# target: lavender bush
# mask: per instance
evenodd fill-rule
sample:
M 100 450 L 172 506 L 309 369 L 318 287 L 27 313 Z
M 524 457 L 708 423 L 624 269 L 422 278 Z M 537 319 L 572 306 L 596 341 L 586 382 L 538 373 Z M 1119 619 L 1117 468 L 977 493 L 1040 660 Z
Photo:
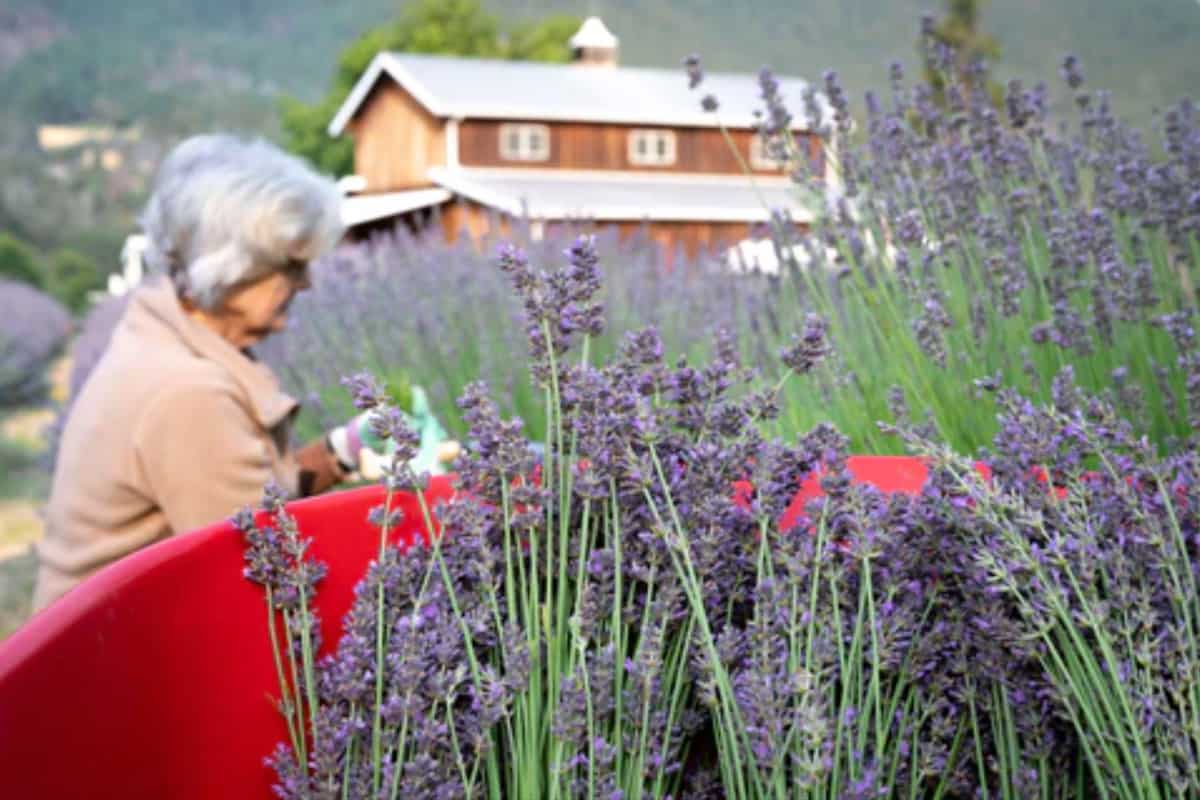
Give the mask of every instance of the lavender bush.
M 707 359 L 712 332 L 723 327 L 734 336 L 743 359 L 772 379 L 780 377 L 773 355 L 811 311 L 828 320 L 832 356 L 813 373 L 818 394 L 786 394 L 776 428 L 787 436 L 832 421 L 858 452 L 899 452 L 899 444 L 874 427 L 877 419 L 929 421 L 963 454 L 986 444 L 997 431 L 996 419 L 978 399 L 995 385 L 1012 386 L 1038 402 L 1049 402 L 1053 377 L 1068 364 L 1087 391 L 1109 392 L 1122 413 L 1162 449 L 1185 438 L 1200 405 L 1196 360 L 1179 347 L 1179 336 L 1194 312 L 1195 271 L 1200 261 L 1200 128 L 1194 106 L 1185 100 L 1160 116 L 1158 146 L 1118 119 L 1108 95 L 1086 90 L 1080 63 L 1071 57 L 1062 64 L 1070 119 L 1051 120 L 1049 88 L 1011 83 L 1004 109 L 994 107 L 973 72 L 958 74 L 958 61 L 930 39 L 930 63 L 943 67 L 944 107 L 926 83 L 906 83 L 901 65 L 891 67 L 886 92 L 868 95 L 859 118 L 832 72 L 804 98 L 784 98 L 769 71 L 760 76 L 764 106 L 761 128 L 768 150 L 788 159 L 795 152 L 787 130 L 794 111 L 816 121 L 841 187 L 826 187 L 806 157 L 789 160 L 797 191 L 814 200 L 830 199 L 808 237 L 796 238 L 780 217 L 774 229 L 784 268 L 779 276 L 725 274 L 706 262 L 666 271 L 654 246 L 646 240 L 624 243 L 607 233 L 598 242 L 606 267 L 603 303 L 617 330 L 655 323 L 670 350 Z M 475 244 L 396 234 L 343 250 L 315 268 L 316 288 L 298 299 L 291 330 L 264 345 L 263 355 L 308 407 L 299 429 L 305 437 L 345 419 L 351 407 L 335 386 L 340 375 L 369 368 L 402 398 L 410 382 L 428 387 L 439 417 L 456 437 L 466 432 L 452 401 L 472 380 L 486 379 L 502 409 L 534 424 L 544 416 L 540 398 L 524 377 L 515 305 Z M 558 237 L 535 243 L 519 229 L 514 238 L 538 259 L 568 245 Z M 591 344 L 595 355 L 614 354 L 617 340 L 604 334 Z M 699 60 L 689 62 L 689 81 L 704 91 Z M 705 96 L 701 106 L 720 114 L 719 98 Z
M 446 242 L 437 234 L 417 236 L 400 229 L 360 244 L 344 247 L 314 267 L 314 289 L 297 298 L 288 331 L 260 346 L 262 357 L 275 368 L 290 391 L 308 402 L 309 412 L 300 419 L 304 435 L 343 421 L 352 410 L 338 383 L 340 376 L 367 369 L 393 390 L 402 406 L 407 385 L 425 386 L 439 418 L 456 436 L 466 432 L 453 401 L 472 381 L 486 380 L 505 413 L 516 413 L 530 423 L 543 418 L 542 398 L 531 388 L 520 335 L 520 307 L 490 262 L 499 240 Z M 644 235 L 620 242 L 613 230 L 597 236 L 597 246 L 606 265 L 602 303 L 616 326 L 631 327 L 656 323 L 671 346 L 702 355 L 706 337 L 720 327 L 733 331 L 746 330 L 770 292 L 765 280 L 721 274 L 713 262 L 685 262 L 672 271 L 664 270 L 658 248 Z M 520 228 L 513 235 L 535 257 L 547 257 L 569 246 L 572 239 L 559 231 L 536 243 Z M 617 342 L 603 334 L 590 343 L 594 354 L 612 354 Z
M 629 456 L 646 469 L 646 450 L 600 452 L 605 439 L 620 433 L 620 411 L 641 379 L 668 379 L 657 336 L 648 331 L 627 341 L 610 370 L 568 358 L 569 343 L 601 333 L 598 264 L 592 241 L 580 240 L 570 251 L 568 269 L 550 274 L 534 272 L 521 252 L 506 250 L 501 263 L 523 295 L 535 377 L 550 411 L 546 431 L 547 453 L 538 473 L 520 422 L 505 422 L 480 383 L 469 386 L 459 402 L 472 435 L 469 456 L 458 466 L 461 485 L 469 494 L 438 511 L 447 540 L 403 554 L 384 545 L 390 521 L 381 517 L 380 557 L 361 587 L 336 655 L 313 665 L 312 618 L 305 610 L 314 574 L 285 515 L 279 529 L 256 530 L 248 516 L 239 521 L 252 542 L 250 576 L 268 586 L 269 603 L 286 596 L 294 605 L 282 608 L 289 640 L 302 642 L 300 678 L 285 705 L 297 735 L 275 758 L 283 796 L 557 796 L 677 793 L 687 744 L 702 718 L 689 688 L 687 608 L 640 498 L 652 477 L 644 470 L 632 485 L 620 463 Z M 375 408 L 378 431 L 399 441 L 388 489 L 418 488 L 423 480 L 405 467 L 413 442 L 371 378 L 351 381 L 359 408 Z M 681 379 L 692 381 L 693 370 L 680 367 Z
M 69 314 L 57 301 L 24 283 L 0 280 L 0 410 L 44 401 L 47 389 L 46 370 L 52 358 L 58 354 L 70 330 L 71 322 Z
M 1078 63 L 1066 60 L 1063 74 L 1081 109 L 1078 130 L 1046 131 L 1044 90 L 1010 86 L 1007 122 L 971 91 L 980 75 L 947 76 L 948 109 L 934 107 L 927 87 L 902 88 L 897 68 L 891 109 L 869 100 L 866 142 L 835 153 L 846 192 L 817 226 L 817 241 L 839 253 L 834 261 L 813 243 L 747 317 L 687 352 L 654 326 L 608 336 L 595 242 L 576 240 L 562 270 L 537 271 L 524 251 L 507 246 L 497 259 L 520 301 L 519 317 L 502 300 L 483 307 L 525 334 L 533 391 L 524 402 L 466 381 L 459 403 L 468 439 L 456 500 L 436 510 L 444 536 L 402 553 L 386 544 L 392 520 L 379 510 L 380 546 L 334 653 L 319 660 L 311 599 L 321 576 L 277 495 L 268 500 L 275 527 L 238 519 L 250 542 L 248 576 L 266 586 L 271 619 L 282 616 L 280 682 L 292 740 L 274 753 L 279 796 L 929 797 L 1152 798 L 1195 795 L 1200 723 L 1195 427 L 1196 359 L 1190 286 L 1197 261 L 1197 127 L 1186 102 L 1166 115 L 1167 160 L 1154 161 L 1138 138 L 1114 120 L 1103 96 L 1082 94 Z M 919 494 L 889 496 L 850 481 L 846 452 L 862 446 L 920 453 L 932 466 Z M 387 490 L 420 490 L 425 480 L 405 467 L 412 438 L 372 378 L 351 381 L 357 408 L 374 408 L 377 430 L 400 443 Z M 763 136 L 787 154 L 787 112 L 765 73 Z M 801 481 L 820 473 L 823 493 L 788 530 L 779 521 Z M 850 136 L 848 107 L 831 74 L 825 86 L 840 139 Z M 511 365 L 515 339 L 506 339 L 499 362 Z M 526 438 L 548 445 L 535 464 Z M 472 369 L 490 369 L 473 350 Z
M 1009 389 L 998 396 L 1003 437 L 997 437 L 991 480 L 983 480 L 945 447 L 913 435 L 913 445 L 937 464 L 937 482 L 962 500 L 951 506 L 948 522 L 976 543 L 975 566 L 986 571 L 991 593 L 1015 610 L 1022 639 L 1031 644 L 1078 736 L 1097 795 L 1117 797 L 1185 797 L 1200 793 L 1195 767 L 1200 743 L 1194 721 L 1200 711 L 1195 648 L 1200 644 L 1197 556 L 1200 546 L 1195 446 L 1163 459 L 1108 403 L 1080 392 L 1069 368 L 1053 382 L 1054 403 L 1039 409 Z M 1060 491 L 1045 492 L 1042 476 L 1047 474 Z
M 805 98 L 782 98 L 769 71 L 760 76 L 764 106 L 761 129 L 769 151 L 791 156 L 786 100 L 795 100 L 825 140 L 840 186 L 828 187 L 806 158 L 791 158 L 791 175 L 803 196 L 830 201 L 808 237 L 797 238 L 780 215 L 774 227 L 782 275 L 727 275 L 709 261 L 666 272 L 650 242 L 619 243 L 611 233 L 599 240 L 606 267 L 604 304 L 617 329 L 655 323 L 668 347 L 703 359 L 716 328 L 730 330 L 747 362 L 778 378 L 772 355 L 811 310 L 829 320 L 833 356 L 814 373 L 819 395 L 788 394 L 776 428 L 787 435 L 832 421 L 859 452 L 898 452 L 898 444 L 873 426 L 876 419 L 929 421 L 964 454 L 986 444 L 997 430 L 995 419 L 978 400 L 991 387 L 1008 384 L 1041 403 L 1049 400 L 1052 377 L 1069 364 L 1086 390 L 1111 393 L 1122 412 L 1161 448 L 1186 437 L 1194 404 L 1195 363 L 1186 360 L 1173 331 L 1193 314 L 1200 213 L 1200 129 L 1193 106 L 1185 101 L 1161 115 L 1161 158 L 1141 133 L 1118 120 L 1105 93 L 1085 91 L 1079 61 L 1066 58 L 1062 72 L 1074 117 L 1052 122 L 1048 88 L 1011 84 L 1005 109 L 997 111 L 971 74 L 955 74 L 956 61 L 930 41 L 932 63 L 944 65 L 946 107 L 935 105 L 927 84 L 905 84 L 901 66 L 892 66 L 886 99 L 869 94 L 859 126 L 833 72 Z M 349 410 L 334 388 L 338 375 L 363 367 L 401 388 L 409 380 L 430 387 L 442 419 L 461 436 L 451 400 L 473 379 L 487 379 L 502 407 L 532 424 L 542 416 L 539 398 L 522 378 L 515 309 L 473 245 L 395 235 L 342 252 L 298 306 L 295 328 L 265 350 L 292 388 L 326 410 L 304 422 L 332 424 Z M 518 230 L 516 240 L 537 256 L 566 246 L 560 238 L 534 244 Z M 605 356 L 614 352 L 615 340 L 604 335 L 592 346 Z M 696 60 L 691 79 L 702 90 L 704 77 Z M 705 97 L 704 107 L 719 114 L 719 98 Z
M 1136 428 L 1161 446 L 1187 436 L 1195 409 L 1196 368 L 1170 332 L 1195 312 L 1195 273 L 1200 263 L 1200 122 L 1192 102 L 1183 101 L 1160 116 L 1163 158 L 1156 157 L 1139 132 L 1118 120 L 1107 93 L 1087 91 L 1078 59 L 1064 59 L 1062 72 L 1075 117 L 1051 124 L 1047 87 L 1009 83 L 1004 111 L 993 107 L 979 63 L 960 75 L 954 55 L 932 37 L 926 39 L 928 62 L 940 70 L 947 105 L 939 107 L 928 84 L 906 85 L 900 64 L 890 67 L 890 91 L 867 94 L 861 129 L 855 130 L 850 104 L 832 71 L 812 90 L 799 103 L 827 145 L 840 186 L 829 188 L 790 139 L 791 114 L 770 71 L 759 75 L 765 109 L 760 129 L 768 150 L 787 160 L 799 190 L 832 201 L 808 238 L 797 240 L 780 218 L 775 237 L 786 268 L 778 311 L 786 325 L 810 309 L 829 317 L 836 356 L 822 375 L 824 405 L 794 395 L 785 406 L 795 429 L 829 418 L 852 437 L 856 449 L 879 451 L 887 442 L 867 423 L 899 414 L 927 415 L 960 452 L 971 452 L 996 432 L 996 422 L 974 398 L 1001 383 L 1048 402 L 1053 375 L 1069 364 L 1086 389 L 1109 391 Z M 699 62 L 688 66 L 692 87 L 703 86 Z M 702 107 L 716 110 L 719 99 L 705 96 Z
M 122 318 L 132 296 L 127 294 L 118 296 L 107 296 L 95 302 L 79 327 L 79 331 L 70 348 L 71 366 L 69 381 L 68 403 L 78 395 L 87 379 L 104 354 L 113 331 Z
M 321 575 L 277 495 L 267 498 L 277 524 L 260 529 L 247 514 L 248 576 L 267 587 L 268 606 L 283 617 L 279 671 L 292 742 L 274 754 L 279 796 L 932 797 L 1168 797 L 1195 792 L 1196 647 L 1198 511 L 1193 450 L 1162 459 L 1103 398 L 1086 396 L 1067 369 L 1053 381 L 1053 402 L 1041 408 L 1008 388 L 995 395 L 1001 434 L 981 458 L 986 475 L 919 426 L 886 426 L 887 432 L 930 460 L 931 478 L 918 496 L 888 496 L 849 480 L 846 437 L 821 425 L 788 444 L 759 432 L 779 412 L 782 384 L 759 385 L 727 335 L 717 337 L 711 363 L 667 362 L 662 339 L 652 327 L 627 333 L 606 364 L 592 359 L 588 343 L 602 328 L 596 251 L 582 238 L 568 251 L 566 269 L 538 272 L 520 250 L 505 248 L 498 261 L 520 295 L 533 376 L 544 395 L 546 454 L 535 464 L 521 420 L 505 420 L 481 383 L 470 386 L 459 402 L 471 433 L 455 500 L 437 510 L 443 536 L 403 553 L 386 543 L 391 520 L 379 509 L 380 555 L 359 588 L 336 651 L 321 660 L 311 603 Z M 405 466 L 414 442 L 374 380 L 362 375 L 349 382 L 358 408 L 375 408 L 375 426 L 399 445 L 386 489 L 419 491 L 425 480 Z M 814 391 L 812 375 L 828 355 L 825 320 L 813 315 L 780 355 L 784 370 Z M 824 492 L 790 530 L 778 523 L 800 482 L 819 471 Z

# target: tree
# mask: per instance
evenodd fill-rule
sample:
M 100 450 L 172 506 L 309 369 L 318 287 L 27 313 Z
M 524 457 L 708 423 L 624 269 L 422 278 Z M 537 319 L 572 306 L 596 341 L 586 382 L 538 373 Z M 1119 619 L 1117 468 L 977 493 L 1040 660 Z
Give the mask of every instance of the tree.
M 923 59 L 925 79 L 933 90 L 935 102 L 944 107 L 946 103 L 947 73 L 937 62 L 936 49 L 940 44 L 950 48 L 953 60 L 952 67 L 959 83 L 969 91 L 973 88 L 971 67 L 977 64 L 985 64 L 1000 59 L 1001 49 L 998 40 L 980 30 L 983 0 L 946 0 L 946 15 L 923 31 L 919 49 Z M 1003 88 L 984 71 L 981 77 L 993 104 L 1000 108 L 1003 102 Z
M 326 131 L 328 124 L 376 54 L 383 50 L 491 58 L 564 62 L 570 59 L 568 40 L 581 23 L 578 18 L 566 15 L 553 15 L 533 23 L 523 23 L 506 29 L 476 0 L 421 0 L 407 6 L 398 18 L 368 31 L 340 53 L 330 90 L 322 100 L 310 105 L 286 96 L 280 103 L 280 120 L 286 148 L 307 159 L 323 172 L 341 176 L 353 171 L 353 146 L 348 137 L 330 138 Z
M 10 234 L 0 231 L 0 276 L 25 283 L 37 288 L 42 288 L 44 284 L 43 277 L 38 267 L 36 256 L 30 247 Z
M 510 59 L 561 63 L 569 60 L 571 56 L 568 40 L 580 28 L 581 22 L 577 17 L 562 14 L 549 16 L 536 23 L 531 22 L 516 25 L 509 31 L 506 44 L 505 57 Z

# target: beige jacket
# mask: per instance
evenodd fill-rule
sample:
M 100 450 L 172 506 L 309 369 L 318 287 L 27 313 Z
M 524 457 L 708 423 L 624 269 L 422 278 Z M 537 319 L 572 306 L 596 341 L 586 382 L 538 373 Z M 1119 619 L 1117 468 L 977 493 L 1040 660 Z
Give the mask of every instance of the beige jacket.
M 241 507 L 257 502 L 272 477 L 293 495 L 298 491 L 298 465 L 289 445 L 289 429 L 299 404 L 282 392 L 273 373 L 185 314 L 169 284 L 161 279 L 138 290 L 113 335 L 110 346 L 75 401 L 61 440 L 47 511 L 45 537 L 38 547 L 40 565 L 34 596 L 34 609 L 42 608 L 100 568 L 157 540 L 225 519 Z

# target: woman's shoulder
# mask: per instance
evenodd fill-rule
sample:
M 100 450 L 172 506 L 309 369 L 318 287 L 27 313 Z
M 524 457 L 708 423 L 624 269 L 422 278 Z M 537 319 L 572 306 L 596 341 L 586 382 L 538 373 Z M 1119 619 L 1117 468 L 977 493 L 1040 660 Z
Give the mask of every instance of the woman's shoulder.
M 237 384 L 219 364 L 182 351 L 172 352 L 159 349 L 140 352 L 125 352 L 115 347 L 97 366 L 84 387 L 79 399 L 80 404 L 106 416 L 125 420 L 132 425 L 146 416 L 170 412 L 175 408 L 196 410 L 223 398 L 239 402 L 240 394 Z
M 187 361 L 166 366 L 147 393 L 148 406 L 171 409 L 177 407 L 197 411 L 214 406 L 225 406 L 231 402 L 237 405 L 245 405 L 244 397 L 239 385 L 220 365 L 201 358 L 192 358 Z

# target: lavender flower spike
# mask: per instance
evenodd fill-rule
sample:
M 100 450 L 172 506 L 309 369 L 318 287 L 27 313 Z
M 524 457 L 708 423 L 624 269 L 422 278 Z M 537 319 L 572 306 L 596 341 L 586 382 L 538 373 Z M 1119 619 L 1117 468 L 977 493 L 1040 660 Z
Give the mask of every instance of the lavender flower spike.
M 780 352 L 781 361 L 797 374 L 806 374 L 822 361 L 830 350 L 827 338 L 828 325 L 824 318 L 817 314 L 810 313 L 807 317 L 804 332 L 793 336 L 791 344 Z

